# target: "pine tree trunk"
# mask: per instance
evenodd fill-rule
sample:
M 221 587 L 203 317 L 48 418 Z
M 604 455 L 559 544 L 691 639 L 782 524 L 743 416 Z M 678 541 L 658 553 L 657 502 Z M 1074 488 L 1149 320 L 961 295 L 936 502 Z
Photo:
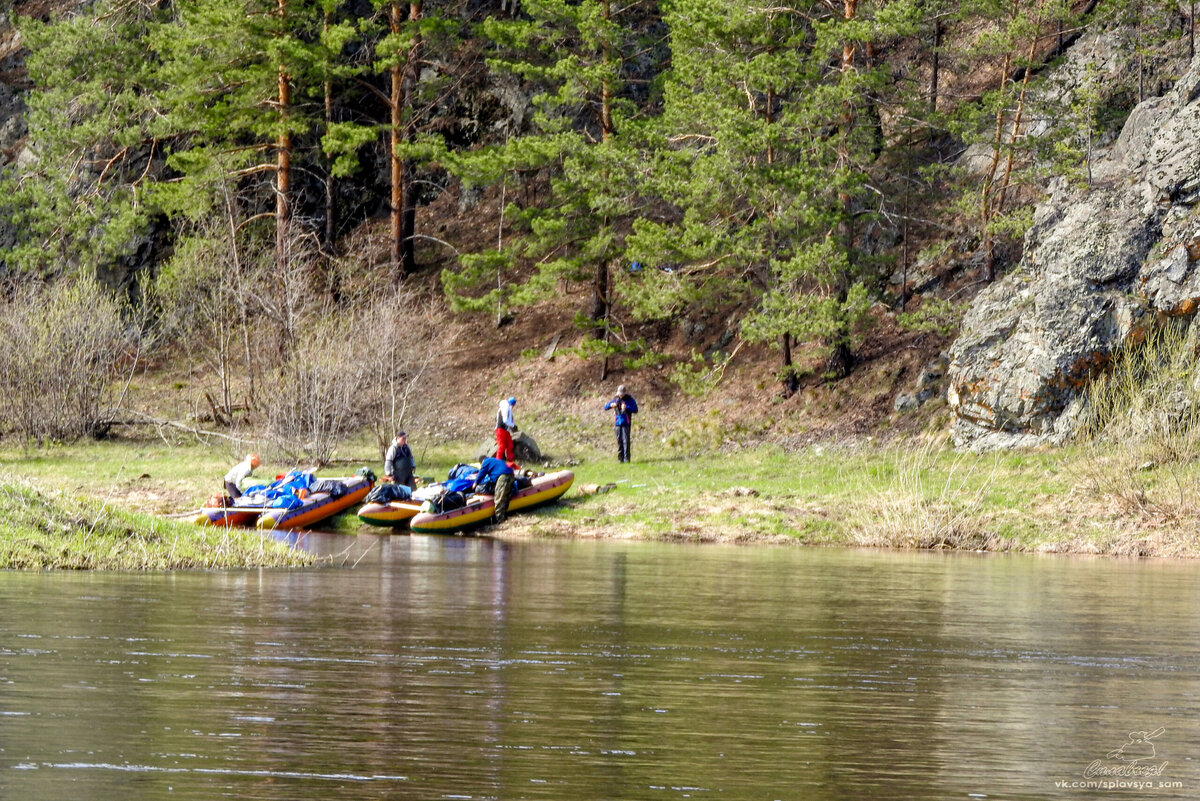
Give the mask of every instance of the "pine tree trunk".
M 843 106 L 837 153 L 838 165 L 842 170 L 848 170 L 851 162 L 850 141 L 853 127 L 855 123 L 855 111 L 852 101 L 846 100 Z M 853 209 L 853 200 L 849 192 L 840 190 L 838 197 L 841 212 L 838 227 L 840 245 L 849 257 L 853 244 L 853 234 L 851 224 Z M 853 63 L 855 55 L 855 45 L 847 42 L 843 48 L 840 71 L 843 81 L 853 70 Z M 844 0 L 844 20 L 848 22 L 853 20 L 856 15 L 857 0 Z M 839 277 L 839 283 L 845 284 L 845 277 Z M 839 287 L 839 296 L 845 293 Z
M 404 159 L 401 168 L 401 220 L 399 249 L 403 275 L 410 275 L 416 270 L 415 243 L 416 200 L 418 195 L 414 178 L 415 167 L 411 159 Z M 409 24 L 413 30 L 413 44 L 406 61 L 401 104 L 401 119 L 412 103 L 419 77 L 423 43 L 418 26 L 423 10 L 423 0 L 414 0 L 409 7 Z M 406 126 L 401 132 L 401 141 L 409 141 L 413 132 Z
M 389 132 L 390 202 L 389 251 L 393 281 L 400 283 L 406 276 L 403 264 L 401 246 L 404 239 L 402 222 L 404 190 L 403 165 L 398 155 L 398 149 L 401 142 L 402 126 L 404 69 L 397 60 L 390 69 L 390 94 L 389 98 L 390 114 Z M 390 7 L 390 29 L 392 34 L 399 35 L 403 23 L 400 0 L 393 0 Z
M 1141 2 L 1136 2 L 1135 7 L 1135 45 L 1137 57 L 1137 78 L 1138 84 L 1137 103 L 1142 103 L 1145 99 L 1145 69 L 1144 46 L 1142 38 L 1143 34 L 1143 21 L 1142 17 L 1143 7 Z
M 1014 163 L 1015 148 L 1021 133 L 1028 88 L 1032 72 L 1031 66 L 1037 51 L 1037 44 L 1040 38 L 1043 19 L 1044 0 L 1039 0 L 1036 10 L 1033 33 L 1028 52 L 1025 71 L 1008 142 L 1009 150 L 1007 157 L 1005 170 L 1001 180 L 995 210 L 996 215 L 1002 214 L 1006 204 L 1007 191 L 1011 183 L 1011 175 Z
M 849 295 L 849 287 L 854 266 L 853 196 L 843 189 L 839 192 L 840 218 L 837 225 L 838 243 L 846 255 L 846 265 L 842 274 L 836 276 L 836 295 L 837 307 L 834 333 L 825 340 L 831 352 L 827 365 L 827 373 L 833 378 L 842 378 L 848 375 L 853 363 L 853 355 L 849 346 L 849 332 L 843 310 Z M 852 101 L 848 100 L 844 103 L 838 147 L 838 167 L 843 170 L 849 170 L 851 163 L 851 137 L 856 115 Z M 854 43 L 846 43 L 843 48 L 840 70 L 844 81 L 853 71 L 856 48 Z M 857 0 L 843 0 L 843 19 L 847 22 L 853 21 L 857 14 Z
M 332 249 L 335 233 L 335 179 L 332 173 L 332 157 L 326 156 L 325 196 L 324 201 L 325 220 L 323 245 L 327 252 Z M 333 84 L 329 69 L 327 64 L 323 83 L 324 115 L 325 132 L 328 132 L 333 122 Z M 324 33 L 328 35 L 331 22 L 331 13 L 327 10 L 324 15 L 323 26 Z
M 910 298 L 908 277 L 909 269 L 909 244 L 910 186 L 907 180 L 904 184 L 903 195 L 901 246 L 901 285 L 898 312 L 904 312 Z M 906 159 L 912 159 L 910 154 Z
M 601 259 L 597 267 L 591 317 L 596 324 L 594 328 L 596 338 L 607 343 L 609 336 L 609 318 L 611 310 L 610 284 L 611 280 L 609 259 L 606 257 Z M 611 82 L 606 74 L 601 80 L 600 114 L 601 141 L 608 141 L 614 132 L 612 113 L 613 96 Z M 601 0 L 601 17 L 607 21 L 611 19 L 611 5 L 609 0 Z M 608 378 L 608 353 L 603 356 L 599 377 L 600 382 Z M 609 61 L 610 51 L 607 41 L 601 46 L 605 63 Z M 606 218 L 603 223 L 609 224 Z
M 597 265 L 594 281 L 592 302 L 589 316 L 593 323 L 593 334 L 596 339 L 607 340 L 607 321 L 609 310 L 608 286 L 609 282 L 609 261 L 601 260 Z
M 1015 148 L 1020 135 L 1028 86 L 1032 72 L 1032 66 L 1041 32 L 1045 0 L 1038 0 L 1034 21 L 1033 32 L 1026 58 L 1017 104 L 1007 142 L 1003 138 L 1004 106 L 997 113 L 996 135 L 993 145 L 993 158 L 984 186 L 982 209 L 982 218 L 984 253 L 984 278 L 989 284 L 996 279 L 996 246 L 990 223 L 1003 213 L 1014 163 Z M 1008 151 L 1003 172 L 997 181 L 996 175 L 999 165 L 1002 144 L 1007 144 Z M 1003 88 L 1007 83 L 1012 56 L 1010 52 L 1006 57 L 1001 79 Z M 1018 11 L 1014 3 L 1014 18 Z
M 984 280 L 989 283 L 995 280 L 995 248 L 990 224 L 994 215 L 994 187 L 1001 156 L 1001 145 L 1003 138 L 1003 128 L 1005 104 L 1001 103 L 996 115 L 996 124 L 992 144 L 993 151 L 988 170 L 983 179 L 980 194 L 980 233 L 984 255 Z M 1004 93 L 1010 78 L 1010 71 L 1013 55 L 1011 49 L 1006 53 L 1000 74 L 998 92 Z M 1014 15 L 1016 7 L 1014 3 Z
M 601 87 L 601 97 L 600 120 L 602 141 L 607 141 L 614 131 L 614 127 L 612 115 L 612 87 L 607 73 L 602 80 Z M 601 17 L 608 23 L 611 19 L 611 3 L 607 0 L 602 0 L 601 7 Z M 611 57 L 611 47 L 606 39 L 601 47 L 603 59 L 607 65 Z
M 598 264 L 595 282 L 595 286 L 591 316 L 594 323 L 593 336 L 606 344 L 609 338 L 609 316 L 611 310 L 609 292 L 610 276 L 609 263 L 606 259 Z M 603 355 L 599 376 L 600 381 L 606 380 L 608 376 L 608 353 Z
M 789 398 L 795 393 L 799 386 L 799 380 L 793 363 L 792 338 L 789 333 L 784 333 L 780 339 L 781 363 L 781 374 L 780 378 L 782 386 L 781 392 L 782 398 Z
M 275 255 L 276 269 L 281 276 L 286 274 L 288 267 L 288 230 L 290 219 L 289 197 L 290 191 L 290 177 L 291 137 L 287 127 L 290 98 L 290 82 L 285 65 L 281 64 L 278 67 L 278 103 L 281 128 L 277 142 L 276 191 L 276 232 Z M 282 23 L 286 22 L 287 10 L 287 0 L 278 0 L 278 12 Z
M 847 341 L 843 339 L 837 342 L 832 348 L 826 364 L 826 375 L 832 379 L 841 379 L 847 377 L 852 371 L 855 359 L 852 350 Z
M 938 102 L 940 71 L 940 54 L 942 39 L 944 31 L 942 20 L 939 15 L 934 21 L 929 99 L 929 114 L 936 114 Z

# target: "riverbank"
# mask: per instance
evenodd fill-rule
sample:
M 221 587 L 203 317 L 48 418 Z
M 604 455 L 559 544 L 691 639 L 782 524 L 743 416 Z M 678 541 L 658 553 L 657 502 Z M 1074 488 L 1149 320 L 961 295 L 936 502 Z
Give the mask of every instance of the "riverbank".
M 287 546 L 253 530 L 202 527 L 114 506 L 114 498 L 99 499 L 47 488 L 21 479 L 1 478 L 0 483 L 0 568 L 44 570 L 161 570 L 307 566 L 317 561 L 312 555 Z
M 618 465 L 606 451 L 577 450 L 564 460 L 576 473 L 575 485 L 559 504 L 517 516 L 485 532 L 497 537 L 638 539 L 698 543 L 718 542 L 1183 557 L 1200 557 L 1200 517 L 1190 503 L 1200 485 L 1199 471 L 1190 464 L 1133 463 L 1140 456 L 1072 449 L 983 455 L 957 453 L 940 442 L 914 439 L 885 445 L 870 440 L 789 451 L 775 445 L 728 446 L 702 459 L 655 452 L 653 443 L 639 443 L 643 451 L 632 464 Z M 256 532 L 214 533 L 163 518 L 197 507 L 215 488 L 234 457 L 227 448 L 148 441 L 108 441 L 23 451 L 0 450 L 2 473 L 28 483 L 6 489 L 1 564 L 11 567 L 40 567 L 61 540 L 56 528 L 69 527 L 73 557 L 63 567 L 204 567 L 297 564 L 280 558 Z M 419 474 L 440 478 L 451 464 L 470 458 L 474 445 L 454 443 L 418 448 Z M 47 498 L 68 493 L 52 526 L 39 525 L 39 512 L 14 521 L 14 510 L 32 505 L 28 492 Z M 345 475 L 361 464 L 376 466 L 370 445 L 349 447 L 341 463 L 322 472 Z M 351 514 L 332 520 L 327 529 L 350 535 L 380 530 L 363 525 Z M 120 554 L 141 554 L 162 545 L 170 559 L 121 564 Z M 271 476 L 290 467 L 266 460 L 258 475 Z M 97 537 L 95 518 L 113 535 Z M 74 511 L 72 495 L 90 499 Z M 60 539 L 35 540 L 32 531 Z M 15 548 L 13 542 L 39 543 Z
M 1191 501 L 1200 491 L 1200 472 L 1193 465 L 1131 464 L 1128 456 L 1080 448 L 983 455 L 957 452 L 941 444 L 914 441 L 879 445 L 869 440 L 842 446 L 818 445 L 793 453 L 766 446 L 722 453 L 706 459 L 647 461 L 624 466 L 602 461 L 579 468 L 582 483 L 612 487 L 608 493 L 586 496 L 573 489 L 555 515 L 517 516 L 505 526 L 502 536 L 632 538 L 699 543 L 720 542 L 1040 553 L 1067 553 L 1144 557 L 1200 557 L 1200 517 Z

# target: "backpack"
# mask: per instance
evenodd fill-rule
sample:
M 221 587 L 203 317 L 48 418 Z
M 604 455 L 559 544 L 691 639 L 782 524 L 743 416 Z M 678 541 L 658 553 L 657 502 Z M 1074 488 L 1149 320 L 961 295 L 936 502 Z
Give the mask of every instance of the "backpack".
M 426 501 L 422 508 L 423 512 L 435 514 L 439 514 L 461 508 L 466 505 L 466 497 L 462 492 L 446 491 L 436 497 Z
M 346 493 L 347 489 L 343 482 L 333 479 L 318 479 L 309 487 L 310 493 L 327 493 L 331 498 L 335 499 L 339 498 Z
M 412 491 L 408 486 L 401 484 L 385 484 L 376 485 L 368 494 L 364 500 L 368 503 L 388 503 L 394 501 L 409 501 L 412 497 Z

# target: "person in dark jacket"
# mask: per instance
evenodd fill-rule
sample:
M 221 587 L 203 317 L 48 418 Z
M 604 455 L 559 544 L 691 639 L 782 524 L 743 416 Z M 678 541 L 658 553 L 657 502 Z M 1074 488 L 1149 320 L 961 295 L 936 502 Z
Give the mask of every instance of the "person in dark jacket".
M 617 394 L 604 405 L 604 410 L 613 410 L 619 462 L 630 462 L 630 444 L 632 415 L 638 413 L 638 407 L 635 399 L 629 395 L 625 386 L 620 384 L 617 389 Z
M 494 503 L 493 522 L 500 523 L 505 519 L 514 488 L 515 474 L 513 467 L 499 458 L 489 457 L 482 460 L 475 481 L 474 492 L 482 494 L 492 494 Z
M 414 474 L 415 470 L 415 459 L 410 448 L 407 443 L 406 433 L 402 431 L 397 433 L 385 456 L 384 471 L 384 480 L 407 486 L 411 489 L 415 488 Z

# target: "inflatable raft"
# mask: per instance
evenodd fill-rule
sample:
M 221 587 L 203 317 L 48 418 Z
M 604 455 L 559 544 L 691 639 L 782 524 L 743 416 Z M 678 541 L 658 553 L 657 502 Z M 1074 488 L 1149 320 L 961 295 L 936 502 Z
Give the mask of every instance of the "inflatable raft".
M 337 483 L 344 487 L 344 492 L 313 491 L 298 499 L 300 503 L 289 508 L 267 508 L 257 518 L 256 527 L 261 530 L 307 528 L 362 501 L 374 484 L 374 474 L 335 479 L 318 479 L 313 483 L 314 490 Z
M 387 503 L 366 503 L 358 512 L 359 519 L 370 525 L 389 527 L 396 527 L 405 525 L 412 518 L 420 512 L 422 504 L 416 501 L 394 501 Z
M 191 518 L 197 525 L 256 526 L 260 529 L 287 529 L 308 527 L 361 501 L 375 482 L 375 475 L 367 468 L 361 468 L 356 475 L 346 478 L 327 478 L 314 476 L 311 470 L 293 470 L 269 484 L 250 487 L 237 501 L 230 501 L 227 497 L 216 495 Z
M 437 497 L 443 491 L 443 484 L 436 483 L 423 486 L 413 492 L 410 500 L 395 500 L 383 502 L 369 502 L 364 504 L 358 512 L 358 517 L 365 523 L 376 526 L 393 527 L 404 526 L 421 511 L 423 501 Z
M 468 498 L 465 506 L 437 513 L 421 511 L 410 519 L 410 529 L 416 533 L 454 533 L 489 521 L 493 515 L 494 505 L 492 495 L 473 495 Z M 509 503 L 508 512 L 513 512 L 534 507 L 558 499 L 569 489 L 574 479 L 574 474 L 568 469 L 533 478 L 530 486 L 515 491 Z
M 224 494 L 213 495 L 191 520 L 198 525 L 252 526 L 261 514 L 282 498 L 294 495 L 297 490 L 308 486 L 312 479 L 311 472 L 302 470 L 293 470 L 268 484 L 249 487 L 238 499 L 231 499 Z
M 235 502 L 230 505 L 215 505 L 202 507 L 193 518 L 192 522 L 198 525 L 251 526 L 264 509 L 264 505 L 260 502 L 252 505 L 240 505 Z

